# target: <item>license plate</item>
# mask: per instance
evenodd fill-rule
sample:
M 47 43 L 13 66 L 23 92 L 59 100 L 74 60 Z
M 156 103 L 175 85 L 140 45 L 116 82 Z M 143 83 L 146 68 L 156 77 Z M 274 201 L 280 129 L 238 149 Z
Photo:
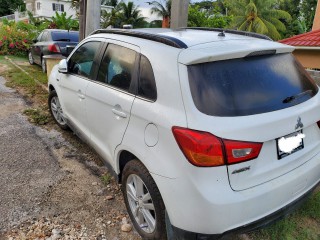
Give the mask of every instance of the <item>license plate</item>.
M 285 136 L 284 136 L 280 138 L 276 139 L 277 149 L 278 160 L 279 160 L 292 154 L 304 148 L 304 144 L 303 139 L 305 136 L 302 132 L 302 130 L 299 131 Z

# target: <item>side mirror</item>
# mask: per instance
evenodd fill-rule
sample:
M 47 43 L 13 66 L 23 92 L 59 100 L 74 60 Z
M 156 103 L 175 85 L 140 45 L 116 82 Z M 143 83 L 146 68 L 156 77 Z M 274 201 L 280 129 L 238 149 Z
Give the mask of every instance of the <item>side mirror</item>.
M 59 64 L 58 67 L 58 71 L 61 73 L 68 73 L 67 59 L 66 61 L 66 59 L 62 59 Z
M 33 39 L 32 41 L 33 43 L 37 43 L 39 41 L 37 39 Z

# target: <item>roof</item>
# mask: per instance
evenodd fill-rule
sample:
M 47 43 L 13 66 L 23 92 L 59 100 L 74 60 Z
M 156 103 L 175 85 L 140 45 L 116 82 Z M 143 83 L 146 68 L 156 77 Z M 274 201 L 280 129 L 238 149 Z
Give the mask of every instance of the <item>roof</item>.
M 263 35 L 252 33 L 240 31 L 224 29 L 218 29 L 212 28 L 208 29 L 204 28 L 183 28 L 179 29 L 159 28 L 146 28 L 144 29 L 133 29 L 129 30 L 115 29 L 101 29 L 94 32 L 90 35 L 103 33 L 124 35 L 134 37 L 151 40 L 156 42 L 160 42 L 173 47 L 180 48 L 188 48 L 193 46 L 210 42 L 218 42 L 232 40 L 245 40 L 260 39 L 269 40 L 271 39 Z
M 285 44 L 293 46 L 306 47 L 320 47 L 320 29 L 314 31 L 298 35 L 297 35 L 293 37 L 281 40 L 278 42 Z

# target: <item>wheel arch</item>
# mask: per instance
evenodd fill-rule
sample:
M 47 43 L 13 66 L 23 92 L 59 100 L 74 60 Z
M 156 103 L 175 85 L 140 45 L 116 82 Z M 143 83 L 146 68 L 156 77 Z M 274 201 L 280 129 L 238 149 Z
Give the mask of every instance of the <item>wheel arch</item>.
M 49 84 L 48 90 L 49 88 L 49 93 L 55 90 L 54 86 L 51 84 Z

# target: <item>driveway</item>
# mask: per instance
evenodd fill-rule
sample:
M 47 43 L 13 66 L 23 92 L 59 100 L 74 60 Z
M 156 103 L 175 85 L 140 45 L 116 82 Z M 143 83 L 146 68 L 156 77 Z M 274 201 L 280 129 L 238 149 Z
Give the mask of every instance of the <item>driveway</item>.
M 22 97 L 12 89 L 5 87 L 5 79 L 0 76 L 0 221 L 0 239 L 54 239 L 58 238 L 67 239 L 140 239 L 135 231 L 125 232 L 120 230 L 124 222 L 129 222 L 119 187 L 113 180 L 109 183 L 103 184 L 99 177 L 103 174 L 107 174 L 107 170 L 97 165 L 91 160 L 98 157 L 93 154 L 89 154 L 76 147 L 81 148 L 82 144 L 71 132 L 61 133 L 58 129 L 50 128 L 45 129 L 31 124 L 23 114 L 24 109 L 30 107 Z M 77 144 L 70 143 L 65 136 L 73 139 Z

